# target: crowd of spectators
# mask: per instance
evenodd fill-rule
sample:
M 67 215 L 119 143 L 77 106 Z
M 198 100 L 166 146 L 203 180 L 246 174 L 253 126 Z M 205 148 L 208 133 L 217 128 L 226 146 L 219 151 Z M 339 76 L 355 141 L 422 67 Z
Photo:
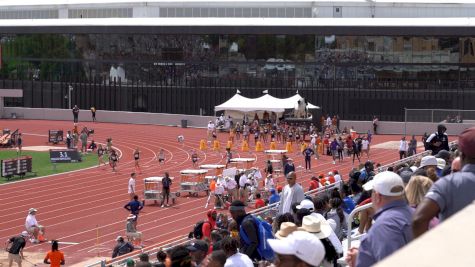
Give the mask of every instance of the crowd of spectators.
M 259 206 L 271 203 L 279 203 L 277 217 L 262 217 L 250 214 L 246 210 L 247 205 L 239 200 L 234 200 L 229 208 L 231 217 L 229 221 L 226 213 L 217 214 L 215 210 L 208 211 L 206 220 L 201 224 L 203 235 L 192 240 L 188 245 L 176 247 L 170 250 L 158 252 L 156 265 L 145 265 L 138 261 L 137 266 L 161 266 L 165 261 L 167 266 L 267 266 L 272 262 L 277 266 L 338 266 L 337 260 L 344 255 L 349 266 L 371 266 L 401 248 L 423 233 L 435 227 L 475 199 L 475 194 L 472 189 L 475 184 L 475 128 L 465 130 L 459 137 L 458 147 L 449 151 L 440 149 L 437 154 L 409 160 L 377 173 L 374 164 L 368 160 L 361 169 L 354 169 L 350 172 L 349 179 L 343 185 L 313 196 L 304 195 L 301 185 L 296 182 L 296 172 L 287 173 L 287 184 L 280 192 L 272 188 L 269 197 L 263 202 L 260 196 L 256 197 Z M 343 180 L 337 171 L 311 178 L 310 190 Z M 342 242 L 349 235 L 355 236 L 362 235 L 360 246 L 345 253 Z M 372 207 L 359 212 L 351 230 L 347 228 L 347 218 L 354 208 L 372 202 Z M 270 246 L 272 254 L 271 259 L 263 246 L 263 242 Z M 273 234 L 266 241 L 261 237 L 267 234 L 266 229 Z

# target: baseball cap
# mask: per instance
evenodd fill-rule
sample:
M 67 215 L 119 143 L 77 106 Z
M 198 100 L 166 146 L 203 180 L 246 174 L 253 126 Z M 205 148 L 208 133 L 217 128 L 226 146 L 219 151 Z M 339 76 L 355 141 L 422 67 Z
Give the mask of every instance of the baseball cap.
M 186 247 L 188 250 L 192 252 L 200 250 L 204 252 L 207 252 L 208 250 L 208 245 L 205 241 L 201 240 L 194 240 L 190 245 Z
M 119 236 L 116 237 L 116 241 L 123 240 L 123 237 L 119 235 Z
M 444 169 L 446 165 L 446 161 L 442 158 L 436 158 L 437 162 L 437 168 L 440 169 Z
M 446 150 L 441 150 L 434 156 L 437 158 L 441 158 L 445 160 L 446 161 L 448 161 L 450 159 L 451 153 Z
M 437 166 L 437 159 L 433 156 L 426 156 L 421 159 L 420 168 L 427 166 Z
M 458 140 L 458 145 L 459 151 L 460 151 L 466 156 L 470 158 L 475 158 L 475 127 L 472 127 L 465 130 L 459 135 Z
M 363 187 L 366 191 L 373 190 L 385 196 L 400 196 L 404 194 L 404 184 L 402 178 L 397 174 L 393 172 L 388 171 L 384 171 L 374 176 L 373 180 L 370 181 L 364 184 Z
M 127 258 L 126 265 L 128 267 L 136 266 L 135 265 L 135 263 L 133 259 L 129 258 L 128 260 Z
M 325 250 L 323 245 L 319 239 L 314 235 L 304 231 L 295 231 L 286 238 L 281 240 L 277 239 L 268 239 L 269 244 L 275 253 L 283 255 L 293 255 L 303 261 L 312 266 L 319 266 L 325 255 Z
M 296 206 L 297 209 L 301 209 L 304 208 L 312 212 L 315 210 L 314 205 L 312 201 L 307 199 L 305 199 L 301 201 L 300 204 Z
M 30 236 L 29 235 L 27 231 L 22 231 L 21 236 L 26 237 Z

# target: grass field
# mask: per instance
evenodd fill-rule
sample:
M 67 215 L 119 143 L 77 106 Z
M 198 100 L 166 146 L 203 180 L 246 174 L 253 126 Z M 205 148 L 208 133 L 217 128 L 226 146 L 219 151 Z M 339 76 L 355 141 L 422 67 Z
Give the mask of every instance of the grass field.
M 60 163 L 56 164 L 56 170 L 53 170 L 53 165 L 50 161 L 49 152 L 22 151 L 22 156 L 32 156 L 32 166 L 33 170 L 37 174 L 32 173 L 28 173 L 23 179 L 43 176 L 75 170 L 90 167 L 96 165 L 98 161 L 96 153 L 85 154 L 82 158 L 82 162 L 74 163 Z M 17 152 L 14 150 L 4 150 L 0 152 L 0 160 L 5 159 L 17 158 Z M 0 184 L 8 182 L 7 178 L 1 177 L 0 180 Z M 13 176 L 9 181 L 15 181 L 21 179 L 17 176 Z

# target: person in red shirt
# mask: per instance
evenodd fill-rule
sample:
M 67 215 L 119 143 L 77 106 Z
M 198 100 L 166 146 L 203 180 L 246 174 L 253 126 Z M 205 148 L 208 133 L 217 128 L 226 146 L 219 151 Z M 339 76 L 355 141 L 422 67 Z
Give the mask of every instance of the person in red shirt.
M 331 184 L 335 183 L 335 180 L 333 172 L 329 172 L 328 175 L 329 176 L 325 179 Z
M 208 220 L 203 223 L 202 228 L 203 238 L 201 239 L 209 238 L 207 239 L 211 239 L 211 232 L 216 228 L 216 224 L 217 214 L 216 210 L 212 209 L 207 212 L 207 218 Z
M 309 191 L 314 190 L 320 187 L 319 179 L 317 177 L 313 176 L 311 178 L 309 189 Z
M 65 262 L 64 253 L 59 250 L 59 248 L 58 241 L 54 240 L 52 242 L 52 247 L 51 251 L 48 252 L 44 259 L 44 263 L 46 264 L 50 264 L 51 267 L 60 267 L 60 265 L 65 265 Z
M 256 193 L 255 208 L 256 209 L 258 209 L 266 206 L 265 202 L 264 201 L 263 199 L 262 201 L 261 195 L 260 193 Z

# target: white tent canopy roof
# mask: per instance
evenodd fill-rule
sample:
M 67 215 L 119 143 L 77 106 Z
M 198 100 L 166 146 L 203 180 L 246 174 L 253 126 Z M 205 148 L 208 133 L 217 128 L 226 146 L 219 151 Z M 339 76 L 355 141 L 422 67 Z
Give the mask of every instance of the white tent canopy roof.
M 244 97 L 237 93 L 232 98 L 218 106 L 215 106 L 215 111 L 232 111 L 249 112 L 258 111 L 283 112 L 287 109 L 293 109 L 297 103 L 302 97 L 298 93 L 291 97 L 282 99 L 274 97 L 268 94 L 264 94 L 263 96 L 256 98 L 250 98 Z M 320 107 L 314 105 L 308 102 L 307 109 L 319 109 Z

